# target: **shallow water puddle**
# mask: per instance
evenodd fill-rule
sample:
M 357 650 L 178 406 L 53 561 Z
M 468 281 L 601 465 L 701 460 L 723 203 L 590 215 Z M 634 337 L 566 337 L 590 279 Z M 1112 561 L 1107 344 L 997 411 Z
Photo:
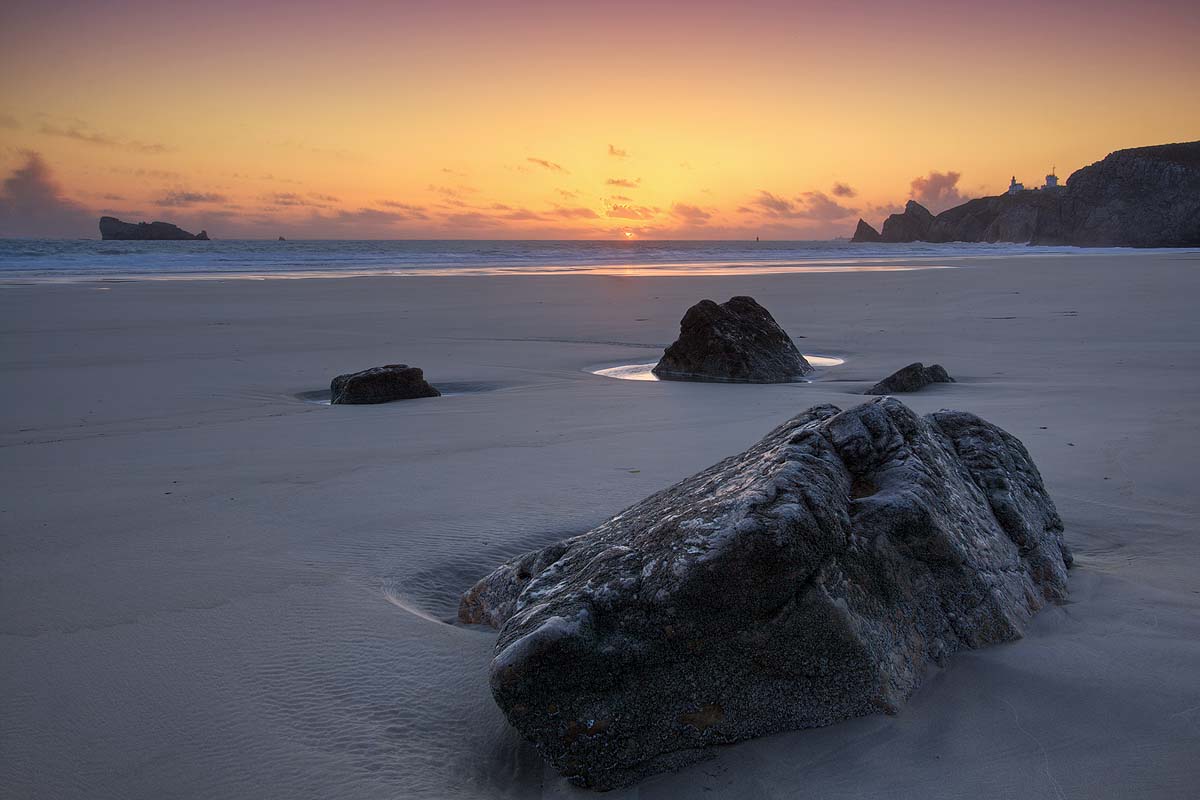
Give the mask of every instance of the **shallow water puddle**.
M 614 366 L 600 369 L 587 370 L 593 374 L 623 380 L 644 381 L 657 381 L 661 380 L 651 372 L 657 362 Z M 805 359 L 814 367 L 828 367 L 837 366 L 845 363 L 844 359 L 836 357 L 804 354 Z M 809 382 L 803 380 L 795 382 Z

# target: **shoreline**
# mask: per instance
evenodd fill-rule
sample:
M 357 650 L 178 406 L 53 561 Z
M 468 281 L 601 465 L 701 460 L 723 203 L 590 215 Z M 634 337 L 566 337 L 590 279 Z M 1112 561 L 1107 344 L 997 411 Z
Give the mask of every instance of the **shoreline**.
M 594 262 L 542 261 L 505 263 L 503 258 L 480 256 L 478 262 L 439 266 L 421 263 L 392 266 L 353 266 L 361 254 L 340 251 L 339 243 L 319 242 L 335 248 L 321 254 L 322 260 L 339 260 L 347 266 L 336 268 L 304 268 L 301 261 L 283 263 L 272 269 L 236 268 L 222 270 L 166 268 L 123 271 L 119 266 L 110 270 L 82 270 L 67 259 L 59 265 L 0 270 L 0 287 L 53 284 L 94 283 L 308 280 L 321 280 L 368 277 L 493 277 L 575 276 L 696 278 L 860 272 L 889 272 L 955 269 L 1002 260 L 1140 257 L 1144 255 L 1191 258 L 1200 257 L 1200 248 L 1113 248 L 1037 247 L 1005 244 L 989 245 L 963 244 L 853 245 L 834 256 L 776 259 L 719 259 L 674 261 Z M 152 242 L 150 247 L 134 257 L 157 259 L 179 256 L 173 263 L 186 263 L 189 258 L 209 256 L 213 253 L 173 253 L 156 248 Z M 862 247 L 912 247 L 918 252 L 854 254 L 851 249 Z M 228 257 L 261 260 L 267 264 L 278 253 L 231 253 Z M 81 253 L 71 258 L 99 258 L 97 253 Z M 704 242 L 669 243 L 703 247 Z M 247 243 L 214 241 L 213 246 Z M 372 243 L 345 242 L 348 247 Z M 520 246 L 540 243 L 536 242 L 515 242 Z M 404 239 L 383 245 L 405 244 Z M 930 252 L 946 247 L 948 252 Z M 23 263 L 18 257 L 8 263 Z

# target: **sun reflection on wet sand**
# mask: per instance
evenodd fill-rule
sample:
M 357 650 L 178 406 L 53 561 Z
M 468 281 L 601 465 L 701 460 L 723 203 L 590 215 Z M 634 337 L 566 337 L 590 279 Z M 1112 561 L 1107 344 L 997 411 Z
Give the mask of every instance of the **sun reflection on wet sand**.
M 623 365 L 591 370 L 592 374 L 624 380 L 641 381 L 657 381 L 661 380 L 651 372 L 657 362 Z M 844 359 L 836 357 L 805 354 L 805 358 L 813 367 L 832 367 L 846 363 Z M 802 380 L 796 382 L 808 382 Z

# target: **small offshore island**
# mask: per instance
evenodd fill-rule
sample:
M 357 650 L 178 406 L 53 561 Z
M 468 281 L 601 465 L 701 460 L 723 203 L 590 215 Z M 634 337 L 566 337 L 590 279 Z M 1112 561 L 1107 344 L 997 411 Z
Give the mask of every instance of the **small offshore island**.
M 851 241 L 859 243 L 960 242 L 1012 243 L 1090 247 L 1188 247 L 1200 245 L 1200 141 L 1119 150 L 1071 175 L 1064 186 L 1058 186 L 1056 175 L 1047 175 L 1047 186 L 1029 191 L 1014 179 L 1007 194 L 974 199 L 936 215 L 911 199 L 903 212 L 889 216 L 879 232 L 861 218 Z
M 98 222 L 102 240 L 168 241 L 173 240 L 193 240 L 208 241 L 209 237 L 204 229 L 199 234 L 193 234 L 180 228 L 174 224 L 160 221 L 150 222 L 129 223 L 110 216 L 102 216 Z

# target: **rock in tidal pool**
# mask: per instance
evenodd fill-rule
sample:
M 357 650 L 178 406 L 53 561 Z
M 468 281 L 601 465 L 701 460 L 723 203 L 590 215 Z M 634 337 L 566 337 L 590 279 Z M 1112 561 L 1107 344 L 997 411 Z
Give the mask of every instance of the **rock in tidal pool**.
M 941 365 L 936 364 L 926 367 L 920 361 L 902 368 L 865 391 L 865 395 L 883 395 L 916 392 L 934 383 L 951 383 L 955 382 Z
M 494 698 L 510 722 L 565 776 L 576 784 L 607 790 L 699 760 L 709 746 L 881 712 L 894 713 L 916 688 L 930 662 L 941 664 L 956 651 L 1020 638 L 1024 623 L 1045 603 L 1066 597 L 1069 557 L 1059 516 L 1025 447 L 1013 436 L 968 412 L 942 411 L 920 417 L 894 398 L 881 398 L 848 411 L 819 405 L 789 420 L 749 449 L 643 500 L 593 530 L 503 564 L 463 596 L 459 619 L 500 628 L 489 677 Z
M 737 296 L 722 304 L 705 299 L 688 309 L 681 321 L 679 339 L 668 347 L 652 372 L 661 379 L 695 381 L 766 383 L 792 382 L 814 370 L 769 312 L 750 297 Z
M 358 372 L 336 376 L 331 383 L 331 404 L 376 404 L 400 400 L 440 396 L 440 392 L 425 380 L 421 369 L 402 364 L 371 368 Z

